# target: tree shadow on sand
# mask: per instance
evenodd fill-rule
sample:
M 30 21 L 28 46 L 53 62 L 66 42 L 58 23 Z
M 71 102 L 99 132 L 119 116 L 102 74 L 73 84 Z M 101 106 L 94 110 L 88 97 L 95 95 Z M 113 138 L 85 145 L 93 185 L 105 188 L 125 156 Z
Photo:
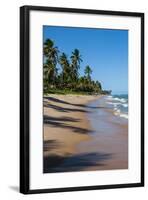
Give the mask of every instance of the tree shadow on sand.
M 51 104 L 47 103 L 44 103 L 44 107 L 51 108 L 56 110 L 60 112 L 81 112 L 85 113 L 89 112 L 89 111 L 77 108 L 67 108 L 56 105 Z
M 65 104 L 73 106 L 78 106 L 84 108 L 90 108 L 94 109 L 99 108 L 105 108 L 107 107 L 97 106 L 90 106 L 82 104 L 76 104 L 67 102 L 63 100 L 58 99 L 54 97 L 44 97 L 44 99 L 54 102 L 58 103 Z M 77 111 L 82 112 L 80 111 L 84 112 L 86 111 L 82 110 L 78 109 L 78 111 L 76 108 Z M 75 109 L 71 109 L 69 110 L 72 111 L 74 110 L 75 112 Z
M 71 118 L 65 117 L 59 118 L 47 116 L 48 115 L 44 115 L 44 124 L 45 124 L 52 127 L 60 128 L 69 129 L 76 133 L 85 134 L 93 132 L 94 131 L 89 129 L 77 127 L 75 126 L 69 125 L 65 122 L 78 122 L 79 120 L 80 119 L 76 119 L 69 117 Z
M 45 140 L 43 143 L 43 151 L 46 152 L 51 150 L 56 149 L 62 146 L 61 142 L 57 142 L 59 141 L 52 139 L 54 140 Z
M 45 123 L 52 120 L 53 121 L 67 122 L 79 122 L 80 120 L 81 119 L 77 119 L 70 117 L 53 117 L 45 115 L 44 114 L 44 119 Z
M 44 156 L 44 165 L 43 169 L 44 173 L 64 172 L 80 171 L 87 170 L 87 168 L 95 166 L 104 166 L 105 164 L 103 163 L 104 161 L 112 158 L 112 154 L 102 153 L 81 153 L 83 154 L 70 155 L 64 156 L 56 155 Z

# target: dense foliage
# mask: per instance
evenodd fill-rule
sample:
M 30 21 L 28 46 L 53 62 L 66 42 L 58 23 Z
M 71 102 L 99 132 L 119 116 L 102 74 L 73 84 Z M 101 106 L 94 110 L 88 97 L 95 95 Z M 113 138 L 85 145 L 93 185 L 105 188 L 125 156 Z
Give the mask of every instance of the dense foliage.
M 91 75 L 93 71 L 89 65 L 86 66 L 84 72 L 84 76 L 80 76 L 79 72 L 82 61 L 82 57 L 78 49 L 74 49 L 71 54 L 70 58 L 64 53 L 60 53 L 60 52 L 51 39 L 47 39 L 44 43 L 43 51 L 44 53 L 44 58 L 43 75 L 44 89 L 44 93 L 72 93 L 91 94 L 105 93 L 107 92 L 102 90 L 101 82 L 92 80 Z

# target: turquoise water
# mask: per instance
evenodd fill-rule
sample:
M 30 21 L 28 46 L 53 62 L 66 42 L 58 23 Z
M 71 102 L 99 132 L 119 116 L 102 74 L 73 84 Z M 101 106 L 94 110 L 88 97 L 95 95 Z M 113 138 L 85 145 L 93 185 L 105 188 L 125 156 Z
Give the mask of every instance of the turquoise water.
M 106 97 L 106 102 L 112 109 L 113 107 L 114 113 L 115 115 L 128 119 L 128 95 L 126 94 L 121 94 L 119 95 L 110 95 Z

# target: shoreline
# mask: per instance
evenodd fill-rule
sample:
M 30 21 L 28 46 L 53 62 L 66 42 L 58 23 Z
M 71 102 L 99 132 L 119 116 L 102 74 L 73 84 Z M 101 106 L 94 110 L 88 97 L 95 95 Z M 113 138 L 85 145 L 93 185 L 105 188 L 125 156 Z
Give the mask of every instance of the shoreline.
M 97 124 L 101 122 L 102 124 L 106 121 L 107 117 L 102 118 L 105 111 L 106 110 L 97 103 L 102 101 L 101 100 L 104 95 L 93 96 L 87 95 L 58 95 L 52 94 L 52 95 L 44 97 L 44 163 L 44 173 L 79 171 L 103 170 L 110 169 L 119 169 L 128 167 L 127 162 L 123 162 L 117 158 L 117 154 L 113 160 L 112 155 L 114 151 L 118 152 L 122 144 L 118 145 L 116 149 L 112 147 L 112 152 L 109 148 L 113 145 L 115 145 L 114 138 L 119 144 L 123 139 L 125 145 L 124 149 L 127 150 L 127 139 L 128 137 L 123 134 L 112 134 L 112 140 L 110 140 L 111 136 L 109 136 L 107 140 L 104 134 L 101 135 L 101 130 L 103 130 L 104 126 L 100 129 L 100 127 L 95 127 L 92 121 Z M 96 115 L 93 114 L 98 110 L 103 113 L 99 116 L 99 120 L 95 122 Z M 127 129 L 127 126 L 124 127 L 120 126 L 120 133 Z M 127 155 L 124 156 L 124 160 L 127 160 Z M 113 131 L 116 127 L 112 127 Z M 95 118 L 91 117 L 94 115 Z

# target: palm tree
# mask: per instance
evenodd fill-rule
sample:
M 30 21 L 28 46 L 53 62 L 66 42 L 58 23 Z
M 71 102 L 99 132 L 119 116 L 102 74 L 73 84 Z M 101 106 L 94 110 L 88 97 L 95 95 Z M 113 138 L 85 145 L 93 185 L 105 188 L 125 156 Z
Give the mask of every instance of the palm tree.
M 79 77 L 78 71 L 80 67 L 80 64 L 82 61 L 80 53 L 78 49 L 74 49 L 73 53 L 72 51 L 71 62 L 72 60 L 71 69 L 72 69 L 71 72 L 72 80 L 76 82 L 78 79 L 78 75 Z
M 43 68 L 43 72 L 44 84 L 44 88 L 46 88 L 47 89 L 49 84 L 53 82 L 53 80 L 55 69 L 53 64 L 47 59 L 45 64 L 44 62 Z
M 54 42 L 52 40 L 48 39 L 44 42 L 44 53 L 45 57 L 47 57 L 55 66 L 57 64 L 58 60 L 58 54 L 59 52 L 58 47 L 54 46 Z
M 55 45 L 54 47 L 54 42 L 52 40 L 48 39 L 44 42 L 43 53 L 44 51 L 44 56 L 45 56 L 44 58 L 45 62 L 44 67 L 48 77 L 49 81 L 49 83 L 54 83 L 55 78 L 57 69 L 56 70 L 56 66 L 58 61 L 58 55 L 59 51 L 57 47 Z
M 96 81 L 96 86 L 100 89 L 98 90 L 102 90 L 102 86 L 100 82 L 98 81 Z
M 85 68 L 84 72 L 86 76 L 86 78 L 89 80 L 87 81 L 91 81 L 91 78 L 92 70 L 88 64 Z
M 62 79 L 63 83 L 67 83 L 69 80 L 68 76 L 69 78 L 70 69 L 70 65 L 66 54 L 64 53 L 63 52 L 59 59 L 59 62 L 62 68 Z

